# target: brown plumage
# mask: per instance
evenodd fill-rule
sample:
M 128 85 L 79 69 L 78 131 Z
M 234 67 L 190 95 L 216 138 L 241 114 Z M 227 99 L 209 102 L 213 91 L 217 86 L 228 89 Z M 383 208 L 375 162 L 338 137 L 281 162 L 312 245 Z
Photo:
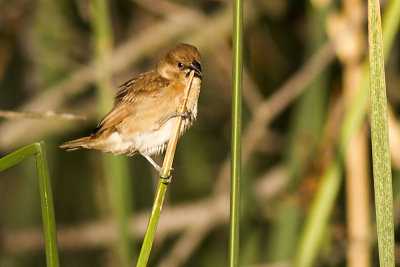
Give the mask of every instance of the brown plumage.
M 200 54 L 194 46 L 186 44 L 178 44 L 170 50 L 161 59 L 156 68 L 142 74 L 120 86 L 115 98 L 114 107 L 108 112 L 89 136 L 64 143 L 60 147 L 70 151 L 83 148 L 100 150 L 104 152 L 110 152 L 114 154 L 126 154 L 130 156 L 137 154 L 144 155 L 159 172 L 161 168 L 152 160 L 150 156 L 164 151 L 168 142 L 172 125 L 172 118 L 178 115 L 185 115 L 183 121 L 180 134 L 183 134 L 186 129 L 191 126 L 197 115 L 197 101 L 199 96 L 202 72 L 200 62 Z M 186 114 L 177 114 L 177 109 L 191 70 L 196 71 L 188 98 Z

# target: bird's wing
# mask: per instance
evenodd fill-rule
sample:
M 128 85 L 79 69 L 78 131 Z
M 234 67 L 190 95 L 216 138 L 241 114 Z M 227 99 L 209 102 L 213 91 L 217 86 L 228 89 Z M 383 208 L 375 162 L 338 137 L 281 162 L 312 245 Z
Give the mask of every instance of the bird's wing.
M 151 71 L 142 74 L 135 78 L 128 81 L 119 87 L 119 90 L 115 96 L 114 105 L 111 111 L 106 114 L 92 133 L 92 137 L 98 136 L 104 132 L 111 130 L 114 131 L 114 127 L 127 117 L 131 115 L 132 110 L 131 106 L 136 104 L 142 99 L 155 96 L 161 88 L 168 87 L 169 81 L 161 76 L 156 71 Z

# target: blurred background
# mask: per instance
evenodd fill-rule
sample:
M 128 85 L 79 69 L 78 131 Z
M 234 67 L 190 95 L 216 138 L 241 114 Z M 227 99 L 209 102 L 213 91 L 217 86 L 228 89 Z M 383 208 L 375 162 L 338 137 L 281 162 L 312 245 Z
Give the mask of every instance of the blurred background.
M 228 266 L 229 216 L 229 172 L 231 104 L 231 67 L 232 3 L 226 0 L 181 1 L 177 0 L 126 0 L 58 1 L 2 0 L 0 7 L 0 157 L 29 144 L 43 139 L 46 143 L 54 197 L 61 266 L 131 266 L 135 264 L 144 234 L 158 179 L 150 164 L 142 157 L 113 156 L 90 150 L 66 152 L 57 147 L 65 141 L 88 135 L 102 116 L 111 108 L 114 95 L 119 85 L 156 65 L 160 57 L 175 44 L 185 42 L 197 46 L 202 55 L 203 78 L 197 122 L 179 141 L 174 164 L 174 171 L 148 266 Z M 367 90 L 363 68 L 368 52 L 366 14 L 366 0 L 320 0 L 300 1 L 278 0 L 246 0 L 244 6 L 243 158 L 240 266 L 300 266 L 307 252 L 313 253 L 312 266 L 378 266 L 368 118 L 366 112 Z M 39 196 L 34 159 L 30 159 L 0 174 L 0 266 L 45 266 L 45 261 Z M 400 265 L 399 227 L 400 109 L 400 38 L 395 27 L 393 45 L 387 46 L 386 72 L 395 205 L 396 256 Z M 361 111 L 358 124 L 344 124 L 357 105 Z M 322 228 L 314 229 L 305 223 L 312 214 L 323 221 Z M 356 134 L 344 142 L 342 132 L 354 126 Z M 383 17 L 390 6 L 392 1 L 381 1 Z M 317 203 L 322 205 L 321 213 L 310 212 Z M 306 237 L 318 239 L 310 247 Z M 30 114 L 11 114 L 3 111 L 27 112 Z M 75 114 L 67 118 L 58 113 Z M 162 163 L 162 155 L 154 160 Z M 332 165 L 337 167 L 332 175 Z

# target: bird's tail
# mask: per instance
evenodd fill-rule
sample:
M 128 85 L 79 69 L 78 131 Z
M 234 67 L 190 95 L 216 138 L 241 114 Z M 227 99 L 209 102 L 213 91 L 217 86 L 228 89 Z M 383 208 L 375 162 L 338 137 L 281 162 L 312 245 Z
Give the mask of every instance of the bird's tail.
M 90 136 L 86 137 L 85 137 L 74 140 L 67 142 L 66 142 L 61 145 L 60 144 L 60 148 L 65 149 L 68 151 L 71 151 L 80 149 L 85 148 L 89 148 L 88 146 L 89 142 L 90 144 L 91 138 Z

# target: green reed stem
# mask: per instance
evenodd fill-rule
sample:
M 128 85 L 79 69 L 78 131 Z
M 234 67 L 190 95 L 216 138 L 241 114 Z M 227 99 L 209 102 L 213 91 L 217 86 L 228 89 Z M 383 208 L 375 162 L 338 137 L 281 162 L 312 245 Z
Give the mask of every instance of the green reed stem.
M 240 184 L 241 162 L 241 123 L 242 101 L 242 32 L 243 10 L 243 4 L 241 0 L 235 0 L 233 6 L 233 67 L 232 84 L 233 88 L 232 99 L 232 124 L 231 163 L 231 183 L 230 206 L 230 231 L 229 254 L 229 263 L 231 267 L 238 266 L 239 250 L 239 237 L 240 205 Z
M 136 267 L 143 267 L 147 266 L 147 264 L 151 250 L 155 235 L 159 220 L 167 188 L 167 185 L 163 183 L 160 178 L 158 185 L 154 202 L 145 236 L 140 253 L 138 261 Z

